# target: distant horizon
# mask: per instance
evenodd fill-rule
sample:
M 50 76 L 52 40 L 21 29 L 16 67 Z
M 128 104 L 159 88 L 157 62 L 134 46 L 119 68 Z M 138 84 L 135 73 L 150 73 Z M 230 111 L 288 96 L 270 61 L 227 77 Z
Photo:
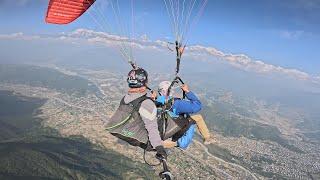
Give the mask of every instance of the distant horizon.
M 210 47 L 199 45 L 186 46 L 186 50 L 183 59 L 187 59 L 191 58 L 195 61 L 203 62 L 207 62 L 209 63 L 215 59 L 219 59 L 224 61 L 232 66 L 243 70 L 260 74 L 269 74 L 271 75 L 277 73 L 283 74 L 299 80 L 307 80 L 320 83 L 320 77 L 315 74 L 310 74 L 299 69 L 295 69 L 277 66 L 272 64 L 267 64 L 262 60 L 258 59 L 254 59 L 248 55 L 244 54 L 233 54 L 228 52 L 224 52 L 214 47 Z M 111 56 L 117 59 L 121 58 L 117 43 L 124 41 L 127 37 L 110 34 L 103 32 L 97 32 L 93 30 L 80 28 L 70 32 L 65 32 L 57 34 L 45 35 L 28 35 L 21 32 L 10 34 L 0 34 L 0 41 L 12 41 L 13 45 L 19 41 L 27 45 L 30 41 L 34 42 L 53 43 L 61 43 L 73 49 L 77 46 L 79 50 L 91 45 L 93 49 L 89 51 L 92 54 L 98 46 L 105 49 L 115 49 Z M 143 37 L 137 37 L 134 42 L 134 52 L 138 57 L 143 56 L 143 58 L 147 58 L 152 51 L 156 51 L 158 55 L 163 54 L 155 59 L 160 59 L 164 57 L 169 58 L 168 61 L 173 60 L 171 69 L 173 69 L 175 65 L 173 53 L 167 49 L 168 45 L 166 41 L 158 40 L 154 41 Z M 110 52 L 106 51 L 105 53 L 98 52 L 91 57 L 93 58 L 106 56 L 110 57 Z M 2 55 L 7 54 L 7 56 L 12 56 L 7 50 Z M 68 55 L 67 49 L 64 49 L 63 54 Z M 31 46 L 30 48 L 34 51 L 38 51 Z M 182 60 L 182 66 L 186 61 Z M 205 67 L 199 66 L 200 69 Z M 140 63 L 138 59 L 136 63 Z M 70 46 L 64 43 L 70 44 Z

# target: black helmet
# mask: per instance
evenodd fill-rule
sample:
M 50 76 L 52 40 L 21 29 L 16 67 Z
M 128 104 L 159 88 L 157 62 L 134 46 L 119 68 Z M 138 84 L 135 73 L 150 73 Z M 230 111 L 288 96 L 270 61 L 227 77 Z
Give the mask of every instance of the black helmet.
M 141 68 L 136 68 L 138 69 L 132 69 L 128 74 L 127 80 L 129 88 L 139 88 L 145 86 L 148 81 L 148 74 L 145 70 Z

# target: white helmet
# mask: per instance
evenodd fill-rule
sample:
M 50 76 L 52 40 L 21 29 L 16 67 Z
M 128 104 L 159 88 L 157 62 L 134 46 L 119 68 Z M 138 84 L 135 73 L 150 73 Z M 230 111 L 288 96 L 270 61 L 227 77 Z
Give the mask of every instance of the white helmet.
M 161 95 L 166 96 L 169 88 L 171 84 L 171 82 L 167 81 L 163 81 L 159 84 L 158 89 L 158 91 Z M 172 92 L 171 90 L 171 92 L 170 95 Z
M 168 90 L 172 82 L 168 81 L 162 81 L 160 84 L 159 82 L 158 91 L 160 94 L 160 95 L 165 96 L 167 96 Z M 171 96 L 177 98 L 182 98 L 182 91 L 180 94 L 178 89 L 177 91 L 177 89 L 178 87 L 176 86 L 171 88 L 169 96 Z

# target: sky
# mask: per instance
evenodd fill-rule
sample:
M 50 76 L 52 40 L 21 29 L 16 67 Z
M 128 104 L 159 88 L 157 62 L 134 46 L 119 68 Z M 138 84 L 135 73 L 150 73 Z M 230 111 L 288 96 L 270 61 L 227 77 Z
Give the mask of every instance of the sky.
M 190 31 L 189 40 L 190 45 L 198 45 L 209 47 L 213 47 L 226 53 L 235 54 L 244 54 L 253 59 L 261 61 L 265 63 L 306 72 L 314 76 L 320 76 L 320 1 L 318 0 L 258 0 L 209 0 L 204 12 L 197 24 L 194 25 Z M 99 22 L 103 22 L 97 12 L 97 9 L 112 20 L 112 16 L 106 0 L 97 0 L 94 7 L 90 11 L 74 22 L 68 25 L 54 25 L 46 24 L 44 20 L 48 4 L 48 0 L 0 0 L 0 34 L 8 34 L 20 32 L 32 35 L 48 35 L 59 34 L 63 32 L 70 32 L 80 28 L 91 29 L 98 31 L 106 31 L 93 21 L 95 17 Z M 173 39 L 170 23 L 163 0 L 133 0 L 134 24 L 134 36 L 138 37 L 142 36 L 152 40 L 160 40 L 167 41 Z M 130 0 L 121 0 L 119 5 L 121 8 L 121 17 L 130 21 L 132 9 Z M 111 25 L 116 22 L 109 19 Z M 110 30 L 109 34 L 118 32 Z

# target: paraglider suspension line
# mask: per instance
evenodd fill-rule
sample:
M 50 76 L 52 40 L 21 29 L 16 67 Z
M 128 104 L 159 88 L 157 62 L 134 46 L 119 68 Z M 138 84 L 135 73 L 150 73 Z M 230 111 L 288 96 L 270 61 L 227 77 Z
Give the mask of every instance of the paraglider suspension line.
M 178 76 L 177 75 L 170 85 L 167 92 L 167 96 L 169 96 L 172 88 L 176 83 L 179 83 L 184 84 L 183 80 Z M 186 96 L 184 91 L 183 94 L 183 99 L 185 99 L 185 95 Z
M 178 75 L 180 68 L 181 53 L 180 51 L 181 45 L 178 41 L 175 42 L 176 46 L 176 75 Z

